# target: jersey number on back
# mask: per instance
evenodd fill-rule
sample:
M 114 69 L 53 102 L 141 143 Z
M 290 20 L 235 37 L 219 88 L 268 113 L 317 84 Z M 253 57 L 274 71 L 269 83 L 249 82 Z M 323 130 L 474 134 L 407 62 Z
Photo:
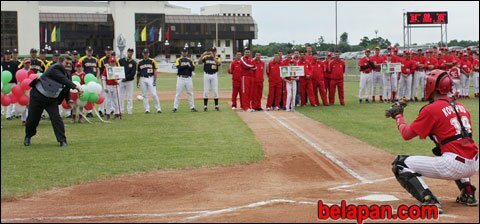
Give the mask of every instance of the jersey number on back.
M 456 130 L 456 135 L 462 134 L 461 133 L 461 125 L 458 120 L 457 118 L 452 118 L 450 121 L 450 122 L 454 127 Z M 468 133 L 472 133 L 471 126 L 469 122 L 469 120 L 467 116 L 463 116 L 462 115 L 461 120 L 463 124 Z

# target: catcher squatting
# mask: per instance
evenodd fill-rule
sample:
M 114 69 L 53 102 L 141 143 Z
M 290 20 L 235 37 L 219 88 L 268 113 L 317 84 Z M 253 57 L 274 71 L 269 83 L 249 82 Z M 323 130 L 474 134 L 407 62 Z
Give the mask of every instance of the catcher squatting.
M 462 104 L 449 97 L 452 93 L 453 81 L 450 75 L 442 70 L 434 70 L 427 75 L 425 93 L 425 98 L 431 102 L 421 109 L 417 118 L 411 125 L 407 125 L 403 116 L 403 111 L 407 104 L 405 100 L 397 101 L 390 109 L 386 110 L 386 117 L 394 118 L 398 128 L 404 140 L 410 140 L 417 136 L 423 139 L 429 137 L 436 145 L 432 151 L 436 157 L 398 155 L 392 163 L 392 170 L 398 182 L 414 197 L 424 205 L 437 205 L 439 213 L 444 213 L 440 203 L 423 180 L 422 176 L 439 179 L 454 180 L 461 193 L 457 198 L 455 202 L 470 206 L 477 206 L 478 202 L 475 196 L 476 189 L 471 183 L 469 178 L 479 170 L 478 153 L 478 147 L 472 139 L 472 133 L 470 113 Z

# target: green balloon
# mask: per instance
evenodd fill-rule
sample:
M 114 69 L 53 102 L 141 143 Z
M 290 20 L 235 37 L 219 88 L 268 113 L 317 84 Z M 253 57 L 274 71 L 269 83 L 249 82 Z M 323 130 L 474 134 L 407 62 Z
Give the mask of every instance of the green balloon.
M 80 77 L 78 76 L 73 76 L 72 79 L 72 81 L 76 81 L 80 83 L 81 81 Z
M 11 92 L 11 88 L 12 88 L 11 84 L 7 83 L 6 82 L 3 86 L 2 91 L 4 94 L 9 94 Z M 3 76 L 2 77 L 3 79 Z
M 78 98 L 82 101 L 88 101 L 89 97 L 90 99 L 90 94 L 92 93 L 84 92 L 83 96 L 82 96 Z
M 12 79 L 12 73 L 10 71 L 6 70 L 4 71 L 2 71 L 1 76 L 1 80 L 5 83 L 9 83 Z
M 85 84 L 89 84 L 88 83 L 93 81 L 96 82 L 97 78 L 92 74 L 91 73 L 87 74 L 84 78 Z
M 89 93 L 89 96 L 88 101 L 94 103 L 96 103 L 97 102 L 99 98 L 98 94 L 94 93 Z
M 38 72 L 37 75 L 39 77 L 41 77 L 43 74 L 44 73 Z

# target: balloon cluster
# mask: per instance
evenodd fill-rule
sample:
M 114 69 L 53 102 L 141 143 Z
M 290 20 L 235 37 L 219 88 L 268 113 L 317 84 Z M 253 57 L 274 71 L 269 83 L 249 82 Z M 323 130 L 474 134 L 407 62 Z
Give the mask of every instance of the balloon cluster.
M 19 84 L 12 84 L 8 83 L 12 80 L 12 75 L 10 71 L 2 71 L 1 76 L 1 87 L 2 85 L 1 92 L 2 90 L 1 97 L 1 102 L 2 106 L 8 106 L 11 104 L 16 104 L 19 109 L 24 109 L 29 103 L 29 95 L 28 93 L 31 88 L 30 83 L 35 79 L 42 75 L 40 74 L 29 74 L 27 70 L 22 69 L 17 71 L 15 75 L 16 79 Z
M 79 97 L 77 90 L 70 90 L 70 99 L 76 101 L 76 105 L 83 107 L 87 110 L 92 110 L 95 102 L 97 104 L 102 104 L 106 98 L 101 94 L 102 87 L 99 83 L 99 81 L 94 75 L 89 73 L 84 78 L 85 85 L 80 85 L 81 80 L 79 76 L 72 76 L 72 80 L 77 86 L 81 86 L 83 92 L 83 96 Z M 72 109 L 64 100 L 61 105 L 65 109 Z

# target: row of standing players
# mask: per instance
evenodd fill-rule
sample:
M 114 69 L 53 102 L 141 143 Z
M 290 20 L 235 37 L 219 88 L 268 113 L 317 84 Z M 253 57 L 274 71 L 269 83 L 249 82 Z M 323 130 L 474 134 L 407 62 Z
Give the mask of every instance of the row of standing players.
M 425 101 L 424 93 L 426 82 L 426 74 L 435 69 L 449 70 L 454 82 L 453 94 L 458 98 L 462 99 L 469 98 L 469 94 L 470 82 L 473 76 L 474 84 L 474 96 L 478 98 L 479 94 L 479 69 L 478 52 L 472 52 L 468 47 L 465 52 L 461 51 L 450 50 L 442 47 L 440 48 L 434 47 L 428 50 L 424 53 L 422 49 L 415 51 L 404 50 L 403 57 L 398 56 L 398 49 L 389 47 L 386 55 L 380 56 L 380 48 L 375 48 L 375 55 L 370 56 L 370 49 L 365 49 L 365 56 L 359 61 L 358 65 L 361 73 L 360 77 L 359 102 L 369 102 L 369 96 L 372 95 L 372 101 L 375 102 L 375 95 L 377 83 L 379 84 L 379 93 L 380 101 L 393 101 L 403 97 L 411 101 Z M 400 73 L 381 73 L 380 65 L 384 63 L 401 63 L 402 67 Z

